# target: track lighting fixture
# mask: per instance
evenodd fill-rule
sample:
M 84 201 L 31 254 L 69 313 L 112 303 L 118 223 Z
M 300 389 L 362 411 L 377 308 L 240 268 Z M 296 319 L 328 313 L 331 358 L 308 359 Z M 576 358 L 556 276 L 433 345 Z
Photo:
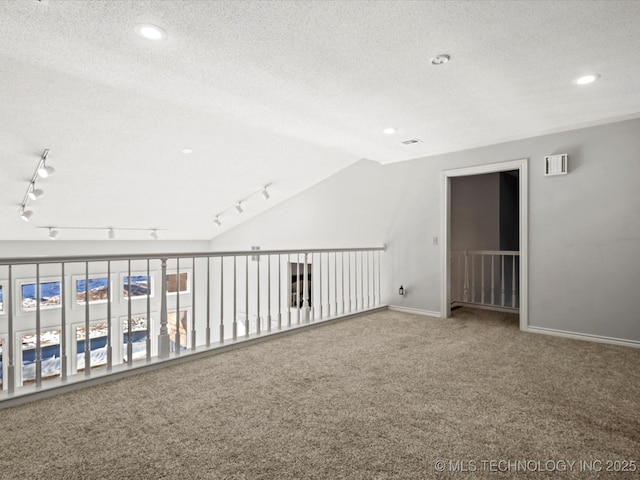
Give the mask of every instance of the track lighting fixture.
M 259 194 L 266 200 L 270 199 L 270 194 L 268 188 L 273 184 L 268 183 L 258 190 L 254 192 L 242 199 L 236 202 L 234 205 L 230 206 L 216 214 L 213 221 L 218 227 L 222 227 L 222 215 L 234 209 L 241 215 L 244 211 L 243 205 L 246 201 L 255 196 Z
M 115 227 L 92 227 L 70 226 L 38 226 L 37 228 L 49 229 L 49 238 L 53 240 L 57 237 L 59 230 L 98 230 L 102 231 L 107 230 L 109 239 L 115 239 L 116 235 L 116 230 L 129 231 L 144 231 L 149 232 L 150 237 L 155 240 L 159 239 L 158 231 L 164 229 L 148 228 L 131 228 L 125 227 L 121 228 Z M 30 216 L 29 212 L 24 212 L 26 213 Z
M 55 172 L 54 168 L 45 164 L 49 153 L 49 149 L 45 149 L 42 154 L 30 181 L 22 202 L 20 210 L 20 215 L 23 220 L 28 221 L 33 214 L 33 212 L 25 209 L 29 200 L 36 200 L 44 195 L 44 190 L 36 188 L 36 182 L 40 176 L 40 178 L 46 178 Z

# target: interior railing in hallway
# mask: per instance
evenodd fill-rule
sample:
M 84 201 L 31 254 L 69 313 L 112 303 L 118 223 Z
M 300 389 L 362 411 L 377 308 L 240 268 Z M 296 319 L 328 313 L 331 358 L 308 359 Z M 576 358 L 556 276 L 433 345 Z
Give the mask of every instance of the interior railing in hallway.
M 520 268 L 518 251 L 504 251 L 474 250 L 472 251 L 452 251 L 451 262 L 451 275 L 452 281 L 451 292 L 452 304 L 469 304 L 494 309 L 519 310 L 519 274 Z
M 204 352 L 262 336 L 381 307 L 381 257 L 384 247 L 367 248 L 214 252 L 153 254 L 4 258 L 0 262 L 0 401 L 97 379 L 192 354 Z

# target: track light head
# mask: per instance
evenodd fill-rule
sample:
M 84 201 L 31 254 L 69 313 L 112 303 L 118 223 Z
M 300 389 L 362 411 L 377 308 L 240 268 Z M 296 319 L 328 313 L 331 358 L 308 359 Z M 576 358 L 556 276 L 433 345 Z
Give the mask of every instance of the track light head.
M 222 226 L 221 217 L 220 215 L 217 215 L 214 220 L 214 222 L 218 227 Z
M 109 228 L 108 234 L 108 238 L 110 239 L 114 239 L 115 237 L 115 232 L 113 228 Z
M 33 214 L 33 212 L 29 210 L 24 210 L 24 208 L 23 208 L 20 213 L 21 218 L 27 223 L 32 216 Z
M 29 191 L 28 195 L 30 199 L 35 200 L 36 200 L 44 195 L 44 191 L 41 189 L 36 189 L 35 187 L 35 183 L 33 183 Z
M 156 229 L 152 230 L 150 234 L 151 238 L 154 238 L 152 239 L 156 240 L 158 239 L 158 235 L 156 230 L 154 230 Z
M 262 195 L 265 200 L 268 200 L 270 197 L 270 195 L 268 191 L 266 185 L 261 192 Z
M 52 227 L 50 227 L 49 230 L 49 237 L 51 240 L 55 240 L 59 232 Z
M 241 202 L 238 202 L 235 207 L 235 208 L 240 214 L 243 213 L 243 210 Z
M 55 169 L 51 166 L 47 166 L 43 163 L 41 167 L 37 170 L 37 174 L 42 178 L 47 178 L 55 173 Z

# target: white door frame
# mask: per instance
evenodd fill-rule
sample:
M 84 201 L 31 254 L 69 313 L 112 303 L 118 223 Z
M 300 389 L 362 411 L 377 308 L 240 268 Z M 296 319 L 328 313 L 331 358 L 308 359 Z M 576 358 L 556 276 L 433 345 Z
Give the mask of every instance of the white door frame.
M 457 177 L 499 172 L 513 170 L 519 170 L 519 233 L 520 243 L 519 247 L 520 253 L 520 306 L 519 310 L 520 322 L 520 330 L 526 331 L 528 327 L 528 195 L 527 186 L 528 158 L 518 160 L 446 170 L 441 173 L 441 201 L 444 211 L 442 217 L 443 221 L 442 228 L 443 245 L 442 262 L 441 297 L 441 316 L 448 319 L 451 315 L 451 271 L 450 267 L 451 249 L 450 220 L 451 198 L 451 177 Z

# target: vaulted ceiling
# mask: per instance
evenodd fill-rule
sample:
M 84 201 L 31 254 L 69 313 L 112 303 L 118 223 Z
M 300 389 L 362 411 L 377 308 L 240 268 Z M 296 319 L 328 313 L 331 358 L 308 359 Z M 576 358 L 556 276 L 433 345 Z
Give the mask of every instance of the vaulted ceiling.
M 25 0 L 0 2 L 0 240 L 47 239 L 47 227 L 89 227 L 97 230 L 60 230 L 59 239 L 107 239 L 107 228 L 116 227 L 117 239 L 148 239 L 151 228 L 163 239 L 209 239 L 363 158 L 388 163 L 611 121 L 640 116 L 640 1 L 313 1 Z M 44 149 L 50 149 L 47 162 L 57 173 L 36 183 L 46 194 L 27 203 L 34 214 L 28 223 L 20 218 L 19 209 Z M 159 25 L 168 36 L 159 42 L 141 38 L 133 29 L 140 23 Z M 602 75 L 592 85 L 576 86 L 572 80 L 588 72 Z M 438 54 L 449 54 L 450 62 L 436 66 L 430 62 Z M 268 183 L 271 199 L 265 200 L 258 193 Z M 246 198 L 242 216 L 232 207 Z M 411 145 L 401 143 L 412 138 L 421 140 Z M 222 227 L 213 221 L 222 212 Z M 397 130 L 392 134 L 382 133 L 389 126 Z

